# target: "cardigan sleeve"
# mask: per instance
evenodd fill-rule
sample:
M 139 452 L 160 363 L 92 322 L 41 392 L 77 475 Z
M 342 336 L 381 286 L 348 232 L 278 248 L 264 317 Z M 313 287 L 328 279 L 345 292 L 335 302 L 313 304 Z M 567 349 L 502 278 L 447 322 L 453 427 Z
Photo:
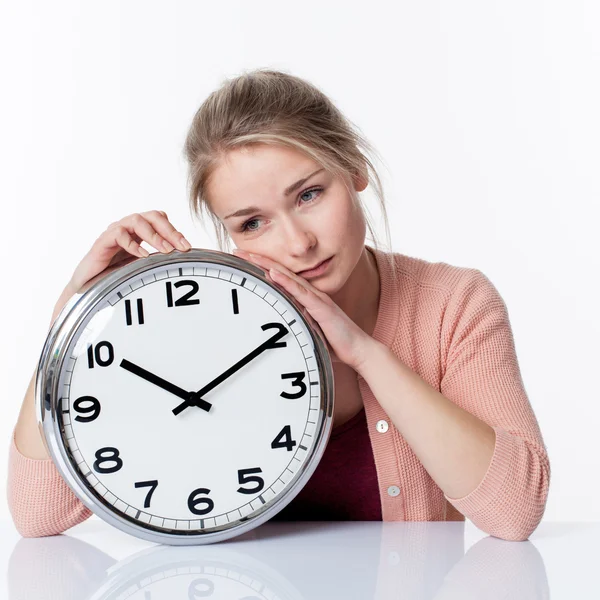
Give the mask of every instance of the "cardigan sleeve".
M 494 536 L 509 540 L 525 541 L 539 524 L 545 510 L 550 480 L 550 463 L 539 426 L 526 393 L 518 364 L 512 331 L 506 305 L 496 288 L 482 272 L 476 269 L 466 269 L 449 301 L 443 319 L 441 340 L 443 374 L 439 392 L 492 427 L 495 433 L 495 446 L 489 467 L 481 482 L 472 492 L 461 498 L 445 498 L 479 528 Z
M 8 474 L 6 491 L 9 510 L 17 531 L 24 537 L 38 537 L 56 535 L 82 522 L 93 514 L 78 498 L 61 476 L 52 459 L 33 459 L 22 454 L 16 445 L 13 428 L 8 455 Z

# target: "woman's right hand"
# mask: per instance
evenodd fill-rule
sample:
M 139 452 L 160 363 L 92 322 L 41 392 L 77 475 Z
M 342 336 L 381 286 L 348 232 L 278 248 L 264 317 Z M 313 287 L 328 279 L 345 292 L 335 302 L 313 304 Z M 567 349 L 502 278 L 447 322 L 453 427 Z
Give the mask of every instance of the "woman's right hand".
M 150 254 L 140 244 L 143 240 L 159 251 L 168 254 L 176 248 L 184 252 L 190 249 L 191 245 L 185 238 L 170 222 L 165 211 L 152 210 L 142 213 L 134 213 L 110 224 L 107 228 L 96 240 L 89 251 L 77 266 L 54 311 L 53 318 L 57 316 L 71 296 L 76 293 L 89 281 L 109 267 L 128 262 L 140 257 L 145 257 Z

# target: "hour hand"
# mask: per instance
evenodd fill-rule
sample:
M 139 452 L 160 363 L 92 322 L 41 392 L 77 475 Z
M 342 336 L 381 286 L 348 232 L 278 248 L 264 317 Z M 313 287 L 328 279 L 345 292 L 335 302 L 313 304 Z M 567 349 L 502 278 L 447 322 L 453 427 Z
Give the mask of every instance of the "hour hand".
M 209 411 L 212 405 L 201 398 L 197 398 L 197 393 L 187 391 L 126 359 L 122 359 L 120 365 L 121 367 L 169 392 L 182 399 L 188 401 L 193 397 L 194 399 L 194 405 Z

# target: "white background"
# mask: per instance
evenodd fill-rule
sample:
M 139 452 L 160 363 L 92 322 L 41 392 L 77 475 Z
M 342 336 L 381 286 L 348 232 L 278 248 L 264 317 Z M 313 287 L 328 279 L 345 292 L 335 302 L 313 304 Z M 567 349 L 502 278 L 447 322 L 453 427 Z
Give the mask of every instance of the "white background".
M 600 39 L 600 4 L 595 0 L 468 0 L 412 2 L 251 1 L 197 2 L 97 2 L 0 1 L 0 198 L 4 263 L 0 299 L 3 320 L 0 359 L 4 417 L 0 424 L 0 474 L 5 479 L 9 438 L 46 336 L 53 307 L 79 261 L 108 224 L 132 213 L 161 208 L 196 247 L 217 248 L 209 222 L 204 230 L 189 217 L 182 146 L 192 117 L 202 101 L 223 79 L 257 67 L 275 67 L 316 83 L 368 137 L 386 162 L 380 173 L 385 181 L 393 250 L 425 259 L 478 268 L 494 282 L 508 306 L 521 372 L 550 456 L 553 479 L 544 520 L 600 520 L 598 426 L 600 411 L 598 384 L 599 291 Z M 378 221 L 380 239 L 386 239 L 375 201 L 369 208 Z M 0 510 L 7 515 L 6 499 L 2 498 Z

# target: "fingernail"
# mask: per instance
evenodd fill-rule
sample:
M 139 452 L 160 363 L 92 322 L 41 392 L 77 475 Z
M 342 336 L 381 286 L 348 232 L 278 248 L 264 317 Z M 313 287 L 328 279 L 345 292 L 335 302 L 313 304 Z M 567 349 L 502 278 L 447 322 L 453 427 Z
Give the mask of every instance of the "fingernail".
M 185 250 L 189 250 L 191 248 L 191 244 L 188 242 L 186 238 L 182 237 L 180 241 L 181 245 L 183 246 Z
M 173 251 L 174 249 L 174 248 L 168 241 L 164 240 L 163 242 L 163 246 L 166 251 L 169 252 Z

